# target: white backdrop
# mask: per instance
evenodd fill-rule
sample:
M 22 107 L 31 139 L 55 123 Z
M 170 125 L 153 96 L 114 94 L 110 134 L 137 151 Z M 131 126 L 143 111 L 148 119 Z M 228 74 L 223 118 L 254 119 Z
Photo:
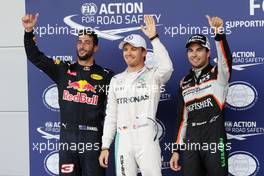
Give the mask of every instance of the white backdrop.
M 25 12 L 25 1 L 9 0 L 7 1 L 2 1 L 0 8 L 0 19 L 1 23 L 0 34 L 0 67 L 1 65 L 0 74 L 0 140 L 1 138 L 0 147 L 0 176 L 29 176 L 29 157 L 28 134 L 28 126 L 27 83 L 27 69 L 26 58 L 23 46 L 23 29 L 20 20 Z

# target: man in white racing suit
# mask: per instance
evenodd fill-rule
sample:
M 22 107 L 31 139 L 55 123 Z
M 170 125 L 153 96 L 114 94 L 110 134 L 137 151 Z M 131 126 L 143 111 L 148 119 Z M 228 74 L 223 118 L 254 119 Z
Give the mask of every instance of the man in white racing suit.
M 108 95 L 108 100 L 102 140 L 102 150 L 99 160 L 102 167 L 108 167 L 109 148 L 115 136 L 115 149 L 116 171 L 116 176 L 136 176 L 138 172 L 138 166 L 142 176 L 161 176 L 161 152 L 157 135 L 156 113 L 162 87 L 169 79 L 173 70 L 173 66 L 168 53 L 165 47 L 160 41 L 156 31 L 156 26 L 153 17 L 145 15 L 144 19 L 146 26 L 141 29 L 151 41 L 153 47 L 154 57 L 156 63 L 156 67 L 146 66 L 144 63 L 147 52 L 145 40 L 140 35 L 134 34 L 129 35 L 120 43 L 119 48 L 123 50 L 123 55 L 124 59 L 127 64 L 127 69 L 123 72 L 113 77 L 110 84 Z

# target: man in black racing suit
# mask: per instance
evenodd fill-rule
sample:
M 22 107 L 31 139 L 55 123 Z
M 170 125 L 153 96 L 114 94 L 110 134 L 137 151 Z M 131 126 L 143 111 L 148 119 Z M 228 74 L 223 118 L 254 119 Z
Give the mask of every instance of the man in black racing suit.
M 218 17 L 211 17 L 207 16 L 210 26 L 215 29 L 215 40 L 218 58 L 217 65 L 213 66 L 209 63 L 210 51 L 210 44 L 208 38 L 199 34 L 192 35 L 188 40 L 186 44 L 188 59 L 192 66 L 190 73 L 182 79 L 180 84 L 179 99 L 177 131 L 176 143 L 179 148 L 178 149 L 184 150 L 183 155 L 183 168 L 185 176 L 228 176 L 228 169 L 226 149 L 230 147 L 226 142 L 226 135 L 224 125 L 224 107 L 231 73 L 232 57 L 225 35 L 221 32 L 223 25 L 223 20 Z M 178 171 L 182 167 L 178 165 L 179 155 L 179 151 L 175 150 L 173 154 L 170 162 L 171 170 Z
M 104 115 L 105 117 L 106 94 L 108 85 L 113 74 L 113 71 L 105 69 L 95 64 L 93 55 L 96 51 L 98 47 L 98 40 L 97 36 L 94 32 L 85 30 L 79 31 L 79 35 L 77 43 L 77 52 L 78 58 L 76 63 L 72 64 L 61 62 L 59 61 L 55 62 L 50 58 L 46 57 L 42 52 L 40 52 L 34 40 L 33 28 L 37 21 L 38 14 L 36 15 L 27 14 L 22 18 L 22 22 L 25 29 L 24 42 L 27 57 L 31 63 L 32 63 L 44 72 L 57 84 L 59 100 L 61 121 L 59 163 L 59 167 L 60 175 L 75 176 L 105 176 L 105 171 L 99 164 L 98 160 L 100 152 Z M 73 144 L 77 146 L 76 150 L 71 147 Z

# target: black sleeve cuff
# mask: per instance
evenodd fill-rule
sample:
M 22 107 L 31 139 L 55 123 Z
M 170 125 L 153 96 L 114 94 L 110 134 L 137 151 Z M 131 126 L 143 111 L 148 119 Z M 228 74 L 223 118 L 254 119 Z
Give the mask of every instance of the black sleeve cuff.
M 156 35 L 152 36 L 154 37 L 149 38 L 150 40 L 151 41 L 155 39 L 155 38 L 159 38 L 159 36 L 157 32 Z
M 224 34 L 216 34 L 215 39 L 216 41 L 220 41 L 226 38 L 226 35 Z
M 34 37 L 33 30 L 30 32 L 26 32 L 25 30 L 25 37 L 32 38 Z

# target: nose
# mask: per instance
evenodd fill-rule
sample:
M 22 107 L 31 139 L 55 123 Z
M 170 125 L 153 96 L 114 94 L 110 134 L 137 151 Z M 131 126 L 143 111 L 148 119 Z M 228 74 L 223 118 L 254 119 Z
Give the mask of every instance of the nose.
M 130 50 L 126 50 L 124 53 L 124 55 L 129 56 L 131 55 L 131 51 Z
M 197 53 L 198 52 L 195 51 L 191 52 L 191 57 L 194 57 L 194 59 L 197 55 Z

